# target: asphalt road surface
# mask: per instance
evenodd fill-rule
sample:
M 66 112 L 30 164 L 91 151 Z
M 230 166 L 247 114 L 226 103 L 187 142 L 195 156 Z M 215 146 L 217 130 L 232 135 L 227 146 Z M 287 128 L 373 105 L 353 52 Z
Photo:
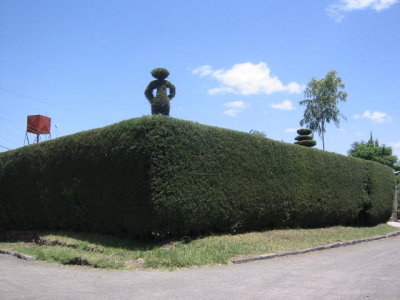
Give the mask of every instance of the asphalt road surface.
M 113 271 L 92 269 L 81 267 L 53 265 L 41 262 L 29 262 L 5 255 L 0 255 L 0 299 L 386 299 L 400 299 L 400 237 L 387 239 L 295 256 L 283 257 L 243 264 L 200 268 L 168 272 L 146 271 Z

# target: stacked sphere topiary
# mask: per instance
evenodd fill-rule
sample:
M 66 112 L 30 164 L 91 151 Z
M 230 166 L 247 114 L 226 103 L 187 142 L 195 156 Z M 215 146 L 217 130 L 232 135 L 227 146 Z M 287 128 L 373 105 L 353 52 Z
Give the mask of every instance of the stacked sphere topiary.
M 307 147 L 314 147 L 316 144 L 316 142 L 313 138 L 311 134 L 312 134 L 312 130 L 304 128 L 300 129 L 298 129 L 297 132 L 299 135 L 294 139 L 296 140 L 295 144 L 296 144 Z

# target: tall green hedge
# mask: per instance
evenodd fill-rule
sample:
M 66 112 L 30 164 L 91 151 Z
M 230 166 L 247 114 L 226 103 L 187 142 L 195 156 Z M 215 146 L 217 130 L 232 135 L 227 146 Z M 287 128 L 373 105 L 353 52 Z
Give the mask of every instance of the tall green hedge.
M 245 133 L 208 126 L 161 116 L 150 116 L 124 121 L 104 128 L 83 132 L 0 154 L 0 229 L 47 229 L 86 230 L 105 232 L 126 232 L 136 235 L 163 234 L 191 234 L 255 229 L 286 226 L 301 226 L 312 227 L 343 224 L 374 224 L 387 221 L 391 213 L 395 179 L 390 169 L 377 163 L 279 142 Z

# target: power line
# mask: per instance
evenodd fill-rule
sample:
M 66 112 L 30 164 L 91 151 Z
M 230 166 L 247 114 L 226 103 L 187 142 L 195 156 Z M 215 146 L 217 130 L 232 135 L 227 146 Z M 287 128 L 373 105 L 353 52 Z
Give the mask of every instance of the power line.
M 2 132 L 0 132 L 0 140 L 8 141 L 7 142 L 8 144 L 12 144 L 13 147 L 15 147 L 15 144 L 13 140 L 8 137 L 6 137 L 2 135 L 1 136 Z
M 8 150 L 10 150 L 12 149 L 1 145 L 0 146 L 0 147 Z
M 88 114 L 77 111 L 64 107 L 50 103 L 37 98 L 32 97 L 18 92 L 1 87 L 0 86 L 0 90 L 2 90 L 9 93 L 14 94 L 21 97 L 37 102 L 63 110 L 67 111 L 71 113 L 79 114 L 84 116 L 102 121 L 108 122 L 108 120 L 107 120 L 93 116 L 92 116 Z
M 12 120 L 1 116 L 1 111 L 0 113 L 0 124 L 3 124 L 3 126 L 6 126 L 11 129 L 15 132 L 19 132 L 17 133 L 23 132 L 26 128 L 22 126 L 18 125 L 15 125 L 18 123 L 14 121 L 10 121 Z

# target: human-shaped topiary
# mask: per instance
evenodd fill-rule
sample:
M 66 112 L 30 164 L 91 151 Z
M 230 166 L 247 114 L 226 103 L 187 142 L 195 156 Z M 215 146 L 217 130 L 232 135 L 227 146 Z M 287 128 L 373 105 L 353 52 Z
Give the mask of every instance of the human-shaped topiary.
M 168 116 L 170 111 L 170 101 L 175 95 L 175 86 L 171 83 L 165 79 L 169 76 L 169 70 L 162 68 L 156 68 L 151 71 L 152 76 L 158 79 L 150 82 L 145 91 L 145 96 L 149 101 L 151 105 L 151 111 L 153 115 L 161 114 Z M 156 89 L 156 94 L 154 97 L 153 90 Z M 167 94 L 167 89 L 169 90 L 169 94 Z
M 296 141 L 295 144 L 308 147 L 313 147 L 316 145 L 316 141 L 314 139 L 313 141 L 312 131 L 309 129 L 304 128 L 302 129 L 298 129 L 297 132 L 300 135 L 295 138 Z

